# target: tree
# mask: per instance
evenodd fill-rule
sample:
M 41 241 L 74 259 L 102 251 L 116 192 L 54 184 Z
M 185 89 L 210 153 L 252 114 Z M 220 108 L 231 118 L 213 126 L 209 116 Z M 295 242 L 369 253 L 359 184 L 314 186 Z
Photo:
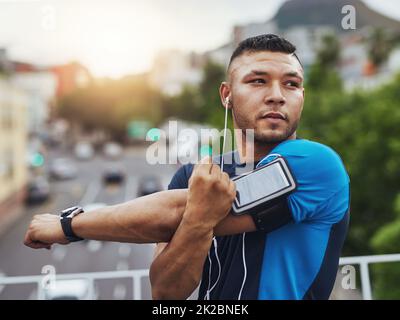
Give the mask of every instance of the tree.
M 129 122 L 136 119 L 147 120 L 155 124 L 161 120 L 161 94 L 150 87 L 148 83 L 145 75 L 137 75 L 123 78 L 118 80 L 105 80 L 95 83 L 88 87 L 77 90 L 68 95 L 61 98 L 58 104 L 58 116 L 68 119 L 72 124 L 77 124 L 87 131 L 98 130 L 104 131 L 116 139 L 122 140 L 126 133 L 126 129 Z
M 321 65 L 325 66 L 327 68 L 335 67 L 338 63 L 340 58 L 340 44 L 337 38 L 334 34 L 329 33 L 324 35 L 321 40 L 321 46 L 317 52 L 317 62 Z
M 315 90 L 329 90 L 342 91 L 342 82 L 336 68 L 340 58 L 340 45 L 336 37 L 332 34 L 325 34 L 321 40 L 321 45 L 317 51 L 315 63 L 311 66 L 307 76 L 307 84 L 310 89 Z
M 375 28 L 367 39 L 368 55 L 371 61 L 378 69 L 387 61 L 389 56 L 397 41 L 395 36 L 389 34 L 385 29 L 381 28 Z

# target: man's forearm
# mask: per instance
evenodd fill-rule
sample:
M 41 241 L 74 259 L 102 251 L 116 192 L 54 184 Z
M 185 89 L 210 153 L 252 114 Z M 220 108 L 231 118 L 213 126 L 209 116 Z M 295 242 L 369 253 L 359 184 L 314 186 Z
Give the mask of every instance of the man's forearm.
M 186 189 L 159 192 L 124 203 L 95 210 L 81 214 L 72 219 L 72 229 L 76 235 L 86 239 L 138 243 L 150 243 L 169 242 L 180 224 L 186 206 L 188 190 Z M 64 244 L 68 243 L 64 236 L 58 215 L 43 214 L 34 216 L 25 235 L 24 244 L 34 249 L 49 248 L 56 243 Z M 254 231 L 255 227 L 250 216 L 246 215 L 240 216 L 229 215 L 214 228 L 215 235 L 226 235 Z
M 207 225 L 201 221 L 190 221 L 188 212 L 185 212 L 181 222 L 171 241 L 168 244 L 152 263 L 150 270 L 150 279 L 152 287 L 152 293 L 153 299 L 186 299 L 194 290 L 200 282 L 203 266 L 213 238 L 213 227 Z
M 128 202 L 95 210 L 95 211 L 85 213 L 78 216 L 72 220 L 72 229 L 77 236 L 88 239 L 123 242 L 142 243 L 168 242 L 179 225 L 186 204 L 187 190 L 172 190 L 160 192 L 143 197 L 138 198 Z
M 187 189 L 178 189 L 159 192 L 127 202 L 112 206 L 109 206 L 79 215 L 72 220 L 72 228 L 75 234 L 83 238 L 97 240 L 139 243 L 150 243 L 169 242 L 180 224 L 185 209 L 187 198 Z M 254 231 L 255 227 L 251 217 L 247 215 L 239 216 L 229 215 L 215 227 L 214 233 L 219 236 Z

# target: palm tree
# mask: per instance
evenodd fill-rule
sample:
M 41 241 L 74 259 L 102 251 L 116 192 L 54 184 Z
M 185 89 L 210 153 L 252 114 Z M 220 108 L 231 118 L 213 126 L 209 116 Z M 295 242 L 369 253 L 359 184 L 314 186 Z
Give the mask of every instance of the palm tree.
M 368 54 L 369 58 L 375 67 L 379 69 L 388 59 L 392 50 L 397 42 L 397 36 L 392 35 L 388 33 L 385 29 L 381 28 L 375 28 L 371 33 L 367 40 L 368 46 Z
M 321 45 L 317 53 L 317 60 L 319 64 L 326 68 L 333 67 L 337 65 L 340 58 L 340 44 L 337 38 L 334 34 L 329 33 L 324 35 L 321 40 Z

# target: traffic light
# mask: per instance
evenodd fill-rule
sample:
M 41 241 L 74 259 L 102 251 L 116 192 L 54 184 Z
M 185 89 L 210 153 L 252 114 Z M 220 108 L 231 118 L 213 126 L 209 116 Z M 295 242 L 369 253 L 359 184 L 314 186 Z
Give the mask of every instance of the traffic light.
M 33 154 L 31 158 L 31 165 L 34 167 L 39 167 L 43 166 L 44 162 L 44 156 L 39 152 L 37 152 Z

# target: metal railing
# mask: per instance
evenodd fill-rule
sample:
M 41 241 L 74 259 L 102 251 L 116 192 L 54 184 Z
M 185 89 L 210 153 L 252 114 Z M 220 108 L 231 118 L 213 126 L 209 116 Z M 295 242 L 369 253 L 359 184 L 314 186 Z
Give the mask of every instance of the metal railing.
M 364 300 L 372 300 L 372 294 L 370 277 L 369 272 L 369 264 L 378 263 L 396 262 L 400 262 L 400 254 L 389 254 L 385 255 L 376 255 L 366 256 L 344 257 L 340 258 L 339 265 L 360 265 L 360 275 L 361 281 L 362 295 Z
M 88 281 L 89 286 L 88 299 L 95 299 L 94 280 L 108 279 L 129 278 L 132 280 L 133 294 L 133 300 L 141 300 L 142 296 L 141 293 L 142 289 L 141 284 L 141 279 L 149 276 L 149 269 L 140 269 L 138 270 L 114 271 L 83 273 L 61 274 L 54 275 L 56 280 L 61 280 L 84 279 Z M 339 263 L 340 266 L 349 265 L 359 265 L 362 290 L 362 295 L 364 300 L 372 300 L 372 295 L 369 271 L 369 265 L 375 263 L 400 262 L 400 254 L 389 254 L 385 255 L 360 256 L 350 257 L 341 257 Z M 35 283 L 37 284 L 39 300 L 45 299 L 45 289 L 43 285 L 43 280 L 46 275 L 39 275 L 35 276 L 0 277 L 0 285 L 24 284 Z
M 141 300 L 142 287 L 141 286 L 141 278 L 149 276 L 149 269 L 138 269 L 136 270 L 110 271 L 102 272 L 77 273 L 65 274 L 58 274 L 54 276 L 56 281 L 61 280 L 70 280 L 83 279 L 88 281 L 88 289 L 87 298 L 91 300 L 96 299 L 94 282 L 95 280 L 128 278 L 132 280 L 133 296 L 133 300 Z M 36 276 L 28 276 L 6 277 L 0 277 L 0 285 L 21 284 L 37 283 L 37 297 L 39 301 L 45 299 L 46 288 L 43 284 L 43 281 L 46 275 L 38 275 Z

